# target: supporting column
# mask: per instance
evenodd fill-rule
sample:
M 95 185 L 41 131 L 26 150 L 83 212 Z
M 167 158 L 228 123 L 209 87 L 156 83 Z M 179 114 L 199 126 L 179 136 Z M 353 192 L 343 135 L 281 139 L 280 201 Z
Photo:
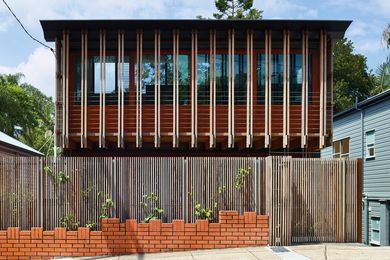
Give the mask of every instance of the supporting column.
M 155 110 L 155 147 L 158 148 L 160 147 L 160 107 L 161 109 L 160 102 L 160 96 L 161 92 L 160 87 L 160 41 L 160 30 L 155 30 Z
M 319 148 L 323 148 L 325 146 L 326 124 L 326 117 L 327 95 L 327 40 L 326 31 L 322 30 L 320 32 L 320 127 L 320 131 L 319 135 L 320 137 L 319 144 Z
M 289 119 L 290 121 L 289 115 L 290 107 L 289 109 L 290 101 L 290 33 L 288 30 L 284 30 L 283 35 L 284 33 L 283 40 L 283 148 L 287 148 L 289 143 Z
M 192 116 L 191 127 L 191 147 L 196 149 L 197 145 L 197 48 L 197 39 L 198 35 L 197 30 L 193 30 L 192 33 L 192 37 L 191 58 L 191 112 Z
M 247 128 L 246 143 L 246 147 L 248 148 L 252 147 L 253 141 L 253 30 L 251 29 L 247 31 L 247 123 L 246 130 Z
M 142 45 L 143 35 L 142 30 L 137 30 L 137 55 L 136 62 L 137 66 L 136 81 L 136 147 L 141 149 L 142 145 Z
M 87 146 L 87 91 L 88 61 L 88 32 L 86 31 L 82 31 L 81 48 L 82 48 L 81 53 L 82 51 L 81 60 L 82 69 L 81 78 L 81 131 L 81 148 L 86 148 Z
M 62 149 L 63 145 L 61 140 L 62 138 L 62 128 L 61 131 L 61 136 L 59 135 L 60 131 L 58 124 L 60 120 L 61 124 L 63 124 L 63 118 L 59 114 L 59 107 L 61 104 L 61 98 L 60 91 L 62 91 L 63 87 L 61 80 L 61 52 L 62 54 L 61 43 L 57 36 L 55 39 L 55 110 L 54 131 L 54 158 L 58 157 L 57 156 L 57 148 L 59 144 Z
M 302 31 L 302 97 L 301 120 L 301 148 L 306 148 L 307 146 L 308 132 L 308 35 L 306 30 Z
M 216 146 L 216 91 L 216 31 L 217 30 L 214 29 L 210 30 L 210 147 L 213 148 Z
M 118 148 L 123 148 L 124 146 L 124 76 L 125 78 L 124 71 L 124 35 L 123 31 L 119 30 L 118 33 L 118 78 L 117 83 L 118 81 L 118 88 L 117 86 L 118 92 L 118 139 L 117 144 Z
M 234 29 L 230 29 L 228 32 L 228 48 L 229 46 L 228 55 L 228 147 L 233 149 L 234 145 L 234 48 L 235 50 L 234 43 Z
M 105 106 L 106 72 L 106 34 L 105 30 L 100 30 L 100 51 L 99 55 L 100 67 L 100 78 L 99 101 L 99 147 L 101 148 L 105 147 Z
M 271 110 L 272 102 L 272 93 L 271 89 L 272 81 L 272 47 L 271 30 L 266 30 L 265 33 L 265 89 L 265 148 L 269 148 L 271 144 L 271 125 L 272 119 L 271 114 L 272 108 Z
M 69 120 L 68 112 L 69 110 L 69 31 L 63 31 L 62 50 L 62 62 L 61 66 L 62 78 L 62 148 L 68 148 L 69 142 L 69 136 L 68 138 L 69 130 L 68 126 Z
M 173 148 L 177 148 L 178 147 L 179 139 L 179 78 L 178 68 L 179 66 L 179 31 L 174 29 L 173 34 Z

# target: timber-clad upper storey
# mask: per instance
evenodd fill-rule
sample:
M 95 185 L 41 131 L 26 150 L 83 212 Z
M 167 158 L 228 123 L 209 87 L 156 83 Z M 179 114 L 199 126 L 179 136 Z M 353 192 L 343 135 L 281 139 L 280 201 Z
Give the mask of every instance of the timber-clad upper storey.
M 351 21 L 261 20 L 58 20 L 56 21 L 41 21 L 46 41 L 56 41 L 56 142 L 69 151 L 81 148 L 121 148 L 125 150 L 133 148 L 189 148 L 204 149 L 247 148 L 255 150 L 268 149 L 307 149 L 311 152 L 328 145 L 332 137 L 331 126 L 332 112 L 332 41 L 343 37 Z

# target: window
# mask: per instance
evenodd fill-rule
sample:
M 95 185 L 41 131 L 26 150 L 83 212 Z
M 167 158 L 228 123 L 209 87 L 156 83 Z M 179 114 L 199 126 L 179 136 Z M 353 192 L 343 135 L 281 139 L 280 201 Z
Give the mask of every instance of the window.
M 370 221 L 371 227 L 371 239 L 370 243 L 373 244 L 380 245 L 380 217 L 374 216 L 372 216 Z
M 98 56 L 88 57 L 87 68 L 87 84 L 88 100 L 88 104 L 99 104 L 100 86 L 100 57 Z M 106 56 L 106 69 L 105 80 L 106 84 L 105 88 L 106 98 L 106 103 L 117 103 L 118 73 L 117 58 L 114 56 Z M 81 60 L 77 59 L 75 69 L 76 69 L 75 90 L 75 98 L 77 103 L 80 103 L 81 95 Z M 124 86 L 124 92 L 127 93 L 129 92 L 129 58 L 125 57 L 123 78 Z M 125 98 L 125 103 L 127 100 Z
M 290 104 L 296 105 L 300 105 L 302 101 L 302 54 L 290 54 Z M 283 104 L 283 55 L 279 54 L 272 54 L 272 58 L 271 93 L 272 104 Z M 265 54 L 259 54 L 257 58 L 257 103 L 261 104 L 265 104 Z M 309 54 L 308 75 L 308 91 L 309 91 L 308 95 L 309 103 L 311 103 L 312 89 L 312 58 Z
M 371 131 L 366 132 L 366 159 L 375 158 L 375 130 L 371 130 Z
M 333 142 L 333 158 L 348 158 L 349 156 L 349 143 L 350 139 L 348 138 L 347 138 Z
M 247 56 L 243 54 L 234 54 L 234 99 L 235 104 L 246 104 L 246 90 L 247 68 Z M 228 104 L 228 54 L 216 54 L 216 104 Z M 210 67 L 209 62 L 209 54 L 198 54 L 198 75 L 197 73 L 198 80 L 198 104 L 209 104 L 209 71 Z
M 161 104 L 173 104 L 173 56 L 170 54 L 160 55 L 160 100 Z M 155 100 L 155 56 L 148 54 L 143 56 L 142 61 L 142 104 L 154 104 Z M 184 105 L 188 105 L 189 103 L 190 92 L 189 85 L 189 55 L 179 55 L 179 104 Z M 134 76 L 136 77 L 136 65 L 135 68 L 135 72 Z

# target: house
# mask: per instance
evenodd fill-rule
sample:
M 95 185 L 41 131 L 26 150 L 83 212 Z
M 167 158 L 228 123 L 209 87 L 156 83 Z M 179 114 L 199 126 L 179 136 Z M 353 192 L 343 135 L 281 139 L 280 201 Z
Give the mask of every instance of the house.
M 2 132 L 0 132 L 0 157 L 13 156 L 43 156 L 45 155 L 36 150 L 6 134 Z
M 388 90 L 361 102 L 357 103 L 355 107 L 335 115 L 333 121 L 333 145 L 322 150 L 321 157 L 332 157 L 337 158 L 354 157 L 363 158 L 363 236 L 363 240 L 366 244 L 381 245 L 390 245 L 389 237 L 390 233 L 390 90 Z
M 320 149 L 332 143 L 332 42 L 342 37 L 352 21 L 298 20 L 45 20 L 41 22 L 46 41 L 56 43 L 56 144 L 62 148 L 65 155 L 146 155 L 161 156 L 172 155 L 187 156 L 205 154 L 218 156 L 243 155 L 259 156 L 280 153 L 299 156 L 319 156 Z

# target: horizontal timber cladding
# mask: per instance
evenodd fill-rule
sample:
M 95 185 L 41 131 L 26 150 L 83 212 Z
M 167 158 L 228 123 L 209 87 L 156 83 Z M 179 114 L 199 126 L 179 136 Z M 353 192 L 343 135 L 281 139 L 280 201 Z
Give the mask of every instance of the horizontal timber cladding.
M 62 80 L 57 81 L 57 134 L 61 136 L 60 146 L 70 150 L 80 148 L 120 148 L 124 149 L 141 148 L 192 148 L 202 150 L 211 148 L 224 149 L 230 148 L 241 149 L 306 149 L 311 152 L 327 145 L 331 136 L 330 124 L 332 84 L 330 37 L 325 30 L 312 31 L 268 30 L 261 31 L 253 29 L 239 30 L 231 28 L 225 31 L 212 29 L 184 30 L 164 30 L 160 29 L 131 31 L 119 30 L 114 31 L 102 29 L 97 32 L 84 30 L 79 34 L 64 32 L 58 39 L 63 55 L 57 55 L 57 63 L 61 65 Z
M 270 157 L 264 158 L 248 157 L 234 158 L 192 157 L 188 158 L 180 157 L 64 157 L 55 159 L 6 157 L 1 157 L 0 162 L 0 231 L 15 226 L 26 229 L 36 226 L 51 229 L 61 226 L 61 218 L 73 216 L 80 225 L 94 224 L 100 230 L 100 215 L 115 217 L 122 221 L 133 219 L 140 221 L 155 218 L 167 223 L 179 218 L 191 223 L 197 219 L 196 208 L 211 210 L 210 222 L 218 222 L 218 210 L 235 210 L 241 213 L 252 211 L 262 215 L 270 215 L 270 245 L 286 245 L 299 242 L 358 242 L 361 238 L 361 162 L 356 159 L 297 159 L 289 157 Z M 112 207 L 104 208 L 112 202 Z

